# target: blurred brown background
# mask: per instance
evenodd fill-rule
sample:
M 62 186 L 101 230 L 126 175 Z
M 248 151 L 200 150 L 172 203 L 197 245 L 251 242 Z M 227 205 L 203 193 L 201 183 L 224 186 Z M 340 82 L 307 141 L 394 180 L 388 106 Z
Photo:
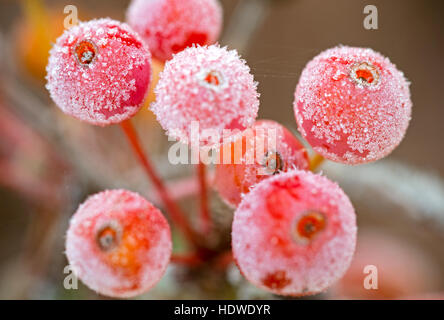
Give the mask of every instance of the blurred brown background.
M 408 165 L 437 179 L 439 186 L 444 175 L 444 134 L 442 122 L 444 118 L 443 91 L 444 59 L 444 1 L 402 0 L 375 0 L 371 1 L 351 0 L 223 0 L 225 27 L 220 43 L 239 50 L 250 66 L 256 80 L 260 83 L 261 103 L 259 117 L 277 120 L 292 129 L 296 129 L 292 107 L 294 90 L 301 72 L 307 62 L 321 51 L 339 44 L 354 46 L 370 47 L 389 57 L 412 83 L 413 118 L 404 141 L 387 159 Z M 16 188 L 3 184 L 0 188 L 0 280 L 0 297 L 63 297 L 48 289 L 41 290 L 40 284 L 31 281 L 34 294 L 30 294 L 26 286 L 12 295 L 14 285 L 6 284 L 5 277 L 10 279 L 9 272 L 26 261 L 14 264 L 15 259 L 34 259 L 39 250 L 46 250 L 42 243 L 33 243 L 46 232 L 54 232 L 53 239 L 42 238 L 52 244 L 52 252 L 36 261 L 43 263 L 37 277 L 43 283 L 49 279 L 55 283 L 61 282 L 60 265 L 51 267 L 51 261 L 64 258 L 56 258 L 63 250 L 63 233 L 67 225 L 67 217 L 54 224 L 40 221 L 46 219 L 51 220 L 51 213 L 40 213 L 44 218 L 34 218 L 40 212 L 47 212 L 46 207 L 28 203 Z M 106 0 L 72 1 L 43 1 L 47 6 L 62 15 L 64 5 L 71 4 L 78 6 L 80 20 L 106 16 L 123 21 L 128 1 Z M 14 51 L 16 30 L 26 22 L 20 1 L 0 0 L 0 29 L 2 36 L 0 44 L 2 51 Z M 63 166 L 58 172 L 65 173 L 58 183 L 59 191 L 69 193 L 73 207 L 63 208 L 68 218 L 75 206 L 85 195 L 99 186 L 67 173 Z M 429 232 L 407 222 L 404 227 L 393 227 L 400 236 L 418 236 L 418 246 L 430 246 L 430 255 L 435 258 L 438 270 L 444 271 L 444 254 L 437 240 L 442 241 L 442 237 L 417 235 L 411 232 L 416 229 L 420 233 Z M 22 66 L 14 65 L 15 79 L 21 86 L 19 90 L 29 91 L 38 98 L 40 103 L 52 106 L 42 82 L 36 81 L 22 70 Z M 363 9 L 369 3 L 378 8 L 378 30 L 366 30 L 363 26 Z M 357 199 L 355 203 L 361 223 L 382 224 L 365 217 L 377 209 Z M 10 94 L 8 74 L 4 73 L 0 80 L 0 98 L 13 110 L 15 102 L 8 99 Z M 403 211 L 397 207 L 389 207 L 380 211 Z M 349 170 L 344 178 L 353 179 L 353 169 Z M 19 278 L 27 273 L 22 270 L 15 270 Z M 10 63 L 0 55 L 0 65 Z M 8 149 L 8 143 L 0 138 L 1 145 Z M 424 197 L 423 193 L 415 193 L 418 198 Z M 22 254 L 23 249 L 31 252 Z M 23 115 L 23 109 L 17 115 Z M 64 156 L 63 150 L 57 150 Z M 443 286 L 434 289 L 442 290 Z

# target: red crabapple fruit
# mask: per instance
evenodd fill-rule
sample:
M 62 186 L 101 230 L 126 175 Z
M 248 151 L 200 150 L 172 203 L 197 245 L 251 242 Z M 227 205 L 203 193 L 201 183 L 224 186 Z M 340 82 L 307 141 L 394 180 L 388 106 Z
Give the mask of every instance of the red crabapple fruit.
M 322 292 L 343 276 L 350 264 L 355 249 L 357 228 L 354 209 L 347 196 L 337 185 L 326 178 L 308 171 L 292 170 L 264 180 L 246 194 L 234 215 L 232 234 L 232 245 L 234 258 L 242 274 L 256 286 L 280 295 L 300 296 Z
M 194 44 L 199 45 L 209 45 L 214 43 L 218 39 L 222 26 L 222 8 L 217 0 L 189 0 L 185 1 L 181 0 L 133 0 L 130 5 L 127 12 L 127 21 L 134 30 L 138 32 L 148 45 L 154 57 L 162 61 L 171 59 L 174 53 L 177 53 Z
M 65 31 L 58 39 L 51 51 L 47 69 L 47 87 L 53 100 L 65 113 L 92 124 L 103 126 L 120 122 L 133 116 L 143 104 L 149 86 L 151 75 L 151 58 L 149 50 L 137 34 L 125 24 L 109 19 L 100 19 L 86 22 Z
M 161 212 L 138 194 L 124 190 L 111 190 L 96 194 L 88 198 L 78 209 L 71 219 L 66 241 L 66 254 L 75 275 L 79 277 L 88 287 L 104 295 L 114 297 L 132 297 L 145 292 L 155 285 L 161 278 L 169 262 L 172 248 L 170 229 L 168 224 Z
M 402 140 L 408 126 L 411 115 L 412 103 L 410 99 L 409 83 L 404 76 L 389 59 L 370 49 L 339 46 L 323 52 L 310 61 L 303 71 L 296 89 L 294 105 L 295 116 L 301 133 L 318 153 L 331 160 L 348 164 L 357 164 L 375 161 L 388 155 Z
M 309 164 L 308 156 L 304 147 L 292 133 L 283 126 L 276 122 L 268 120 L 260 120 L 255 122 L 251 130 L 246 130 L 240 138 L 233 142 L 225 145 L 220 148 L 220 164 L 216 165 L 214 184 L 219 194 L 226 203 L 232 206 L 237 206 L 241 201 L 242 195 L 249 192 L 250 188 L 259 182 L 273 175 L 296 168 L 304 170 L 308 170 Z
M 155 90 L 156 102 L 152 105 L 152 109 L 161 125 L 170 137 L 188 144 L 194 143 L 193 125 L 197 124 L 200 138 L 197 142 L 200 146 L 218 146 L 223 140 L 238 135 L 247 128 L 252 126 L 257 115 L 259 103 L 257 89 L 257 84 L 250 73 L 250 69 L 234 49 L 230 51 L 217 45 L 190 47 L 179 53 L 166 63 Z

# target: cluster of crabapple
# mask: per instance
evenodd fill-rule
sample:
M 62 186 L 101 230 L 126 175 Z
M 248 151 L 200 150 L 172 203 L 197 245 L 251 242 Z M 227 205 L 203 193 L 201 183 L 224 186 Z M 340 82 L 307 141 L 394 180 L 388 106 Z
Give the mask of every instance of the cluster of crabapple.
M 219 134 L 220 140 L 201 139 L 198 146 L 218 148 L 220 157 L 229 157 L 229 163 L 216 164 L 214 186 L 223 200 L 235 209 L 232 231 L 232 249 L 233 257 L 242 274 L 255 285 L 276 294 L 298 296 L 322 292 L 343 276 L 351 262 L 355 247 L 357 227 L 354 209 L 349 199 L 337 184 L 320 175 L 310 172 L 310 160 L 304 147 L 290 131 L 278 123 L 268 120 L 256 121 L 259 105 L 257 86 L 245 61 L 233 50 L 214 44 L 222 28 L 221 7 L 216 0 L 165 1 L 133 0 L 127 12 L 128 25 L 109 19 L 92 20 L 66 30 L 51 49 L 47 72 L 47 87 L 53 100 L 63 112 L 85 122 L 101 126 L 120 124 L 143 167 L 155 186 L 171 218 L 191 243 L 197 246 L 199 233 L 189 225 L 186 217 L 175 203 L 142 149 L 130 120 L 144 104 L 151 81 L 151 55 L 165 65 L 155 89 L 156 101 L 150 106 L 167 135 L 187 144 L 192 144 L 191 127 L 194 120 L 198 122 L 200 131 L 211 129 Z M 348 164 L 358 164 L 377 160 L 387 155 L 401 142 L 412 112 L 408 83 L 401 72 L 386 58 L 370 49 L 340 46 L 323 52 L 308 63 L 301 76 L 295 92 L 294 111 L 300 132 L 314 150 L 327 159 Z M 171 258 L 172 243 L 169 225 L 160 211 L 138 194 L 123 190 L 110 190 L 94 195 L 87 199 L 72 217 L 66 240 L 66 254 L 74 272 L 87 286 L 101 294 L 114 297 L 131 297 L 147 291 L 160 280 Z M 266 144 L 263 153 L 251 163 L 246 161 L 247 154 L 256 154 L 257 141 L 266 139 L 271 128 L 276 132 L 276 145 Z M 242 153 L 231 152 L 238 142 L 242 147 Z M 267 174 L 257 174 L 260 169 Z

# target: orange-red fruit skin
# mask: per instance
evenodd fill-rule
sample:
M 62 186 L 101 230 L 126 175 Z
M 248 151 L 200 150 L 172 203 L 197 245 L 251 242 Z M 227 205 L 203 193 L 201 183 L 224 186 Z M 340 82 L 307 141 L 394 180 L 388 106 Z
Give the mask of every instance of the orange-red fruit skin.
M 124 190 L 109 190 L 90 196 L 79 208 L 71 219 L 66 241 L 66 252 L 68 260 L 75 274 L 90 288 L 103 295 L 122 298 L 135 296 L 147 291 L 160 280 L 169 262 L 172 248 L 170 229 L 168 224 L 161 212 L 138 194 Z
M 270 120 L 260 120 L 255 122 L 251 129 L 244 132 L 244 135 L 234 142 L 221 147 L 219 153 L 220 164 L 216 165 L 214 185 L 219 194 L 226 203 L 232 206 L 236 206 L 241 202 L 243 194 L 248 193 L 251 187 L 263 180 L 275 174 L 296 168 L 306 170 L 309 165 L 308 155 L 306 149 L 290 131 L 278 123 Z M 273 158 L 277 158 L 276 165 L 272 166 L 277 170 L 269 170 L 263 165 Z M 276 130 L 276 145 L 269 144 L 267 139 L 274 136 L 269 130 Z M 228 164 L 224 161 L 224 152 L 231 152 L 231 158 Z M 257 152 L 263 154 L 255 155 L 258 149 L 262 140 L 264 144 L 263 152 Z M 249 161 L 247 153 L 254 154 L 254 162 Z M 274 155 L 267 158 L 267 152 Z M 234 149 L 242 147 L 239 151 Z M 275 156 L 277 151 L 278 156 Z
M 347 196 L 337 185 L 326 178 L 307 171 L 291 170 L 262 181 L 245 196 L 234 214 L 232 233 L 233 256 L 242 274 L 252 283 L 258 287 L 279 295 L 299 296 L 319 293 L 325 290 L 344 275 L 350 264 L 355 249 L 357 228 L 355 212 Z M 299 226 L 307 227 L 312 222 L 313 227 L 309 233 Z

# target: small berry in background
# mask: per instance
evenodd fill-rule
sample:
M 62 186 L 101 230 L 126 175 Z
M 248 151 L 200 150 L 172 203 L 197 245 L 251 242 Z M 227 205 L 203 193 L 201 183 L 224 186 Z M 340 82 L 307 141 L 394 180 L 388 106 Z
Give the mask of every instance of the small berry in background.
M 234 142 L 220 147 L 219 156 L 220 164 L 216 165 L 214 184 L 215 188 L 226 203 L 232 206 L 237 206 L 241 201 L 242 195 L 249 192 L 251 187 L 263 180 L 269 177 L 295 168 L 304 170 L 308 170 L 309 162 L 307 152 L 305 148 L 291 132 L 283 126 L 274 121 L 268 120 L 260 120 L 255 122 L 251 130 L 246 130 L 242 136 Z
M 100 19 L 82 23 L 64 32 L 58 39 L 51 51 L 47 71 L 47 87 L 53 100 L 63 112 L 83 121 L 96 125 L 104 126 L 120 122 L 128 119 L 136 113 L 142 105 L 148 90 L 151 77 L 151 56 L 149 50 L 136 33 L 125 24 L 109 19 Z
M 354 209 L 345 193 L 334 183 L 322 176 L 307 171 L 293 170 L 262 181 L 245 196 L 234 214 L 232 237 L 233 255 L 242 274 L 256 286 L 280 295 L 300 296 L 319 293 L 325 290 L 342 277 L 350 265 L 355 248 L 357 227 Z
M 145 292 L 155 285 L 161 278 L 169 262 L 172 248 L 170 229 L 168 224 L 161 212 L 138 194 L 124 190 L 111 190 L 96 194 L 88 198 L 78 209 L 71 219 L 66 241 L 66 255 L 75 275 L 90 288 L 103 295 L 122 298 L 135 296 Z
M 216 147 L 225 139 L 229 139 L 240 135 L 242 131 L 252 126 L 257 116 L 259 104 L 257 89 L 257 84 L 250 73 L 250 69 L 239 56 L 236 50 L 228 50 L 217 45 L 190 47 L 179 53 L 166 63 L 155 90 L 156 101 L 151 107 L 156 116 L 158 121 L 169 136 L 184 143 L 191 144 L 192 125 L 198 124 L 200 139 L 197 143 L 201 146 Z
M 133 0 L 130 4 L 127 13 L 127 21 L 134 30 L 139 33 L 149 46 L 154 57 L 162 61 L 168 60 L 172 58 L 173 54 L 177 53 L 194 44 L 199 45 L 209 45 L 216 42 L 222 29 L 222 8 L 217 0 L 152 0 L 148 1 L 144 0 Z
M 344 299 L 403 299 L 410 296 L 420 295 L 436 291 L 439 287 L 435 279 L 439 279 L 439 272 L 432 258 L 417 245 L 414 240 L 410 242 L 405 239 L 390 234 L 379 229 L 367 227 L 359 231 L 357 242 L 356 252 L 350 267 L 342 279 L 332 288 L 331 292 L 335 298 Z M 364 269 L 371 265 L 372 271 Z
M 404 76 L 389 59 L 370 49 L 339 46 L 323 52 L 310 61 L 303 71 L 295 92 L 294 109 L 299 130 L 316 152 L 328 159 L 348 164 L 359 164 L 378 160 L 388 155 L 402 140 L 407 129 L 411 115 L 412 103 L 410 99 L 409 83 Z

